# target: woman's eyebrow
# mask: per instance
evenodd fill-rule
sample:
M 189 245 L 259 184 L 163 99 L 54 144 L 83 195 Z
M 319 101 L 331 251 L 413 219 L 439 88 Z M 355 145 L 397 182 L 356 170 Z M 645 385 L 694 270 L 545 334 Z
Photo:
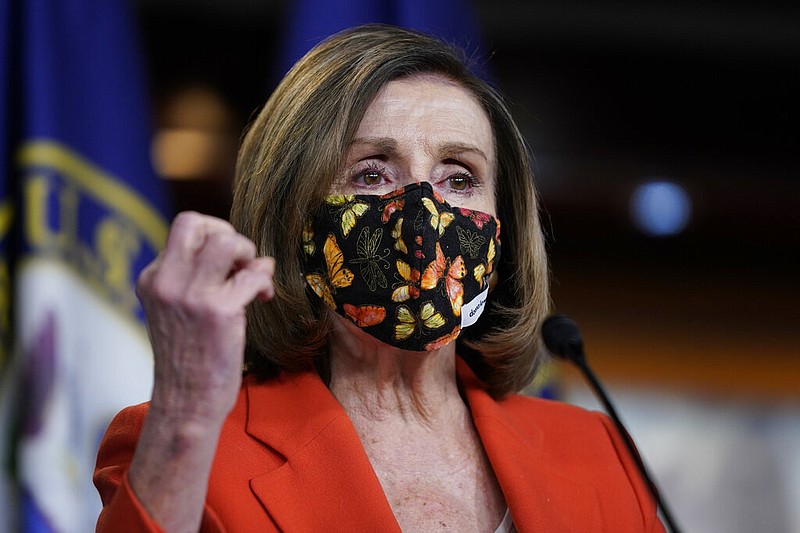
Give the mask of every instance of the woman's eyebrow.
M 462 154 L 467 152 L 476 154 L 488 162 L 489 160 L 485 152 L 478 147 L 467 143 L 455 142 L 446 142 L 438 146 L 439 155 L 443 157 Z
M 388 137 L 361 137 L 353 139 L 348 148 L 351 148 L 358 145 L 365 145 L 389 156 L 394 156 L 398 154 L 398 144 L 395 139 Z

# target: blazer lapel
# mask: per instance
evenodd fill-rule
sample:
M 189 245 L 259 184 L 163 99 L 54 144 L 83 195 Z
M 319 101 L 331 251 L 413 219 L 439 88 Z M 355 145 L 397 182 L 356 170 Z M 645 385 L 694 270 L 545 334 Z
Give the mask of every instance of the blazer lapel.
M 247 433 L 266 444 L 286 458 L 286 462 L 272 471 L 251 480 L 251 489 L 281 530 L 292 531 L 326 531 L 330 530 L 353 531 L 401 531 L 356 432 L 341 406 L 316 374 L 309 372 L 281 377 L 267 385 L 248 385 L 248 410 Z
M 248 418 L 246 432 L 284 457 L 285 462 L 273 470 L 250 480 L 251 489 L 279 528 L 288 531 L 325 531 L 330 530 L 400 532 L 400 529 L 356 432 L 341 406 L 316 374 L 309 373 L 285 375 L 264 385 L 247 384 Z M 469 367 L 458 357 L 459 382 L 471 411 L 475 425 L 519 532 L 534 531 L 565 532 L 601 530 L 601 524 L 595 489 L 587 483 L 563 475 L 543 457 L 542 442 L 547 436 L 537 427 L 534 416 L 519 416 L 490 397 Z
M 547 462 L 542 453 L 542 440 L 547 437 L 536 425 L 533 417 L 517 418 L 488 395 L 478 379 L 465 362 L 458 358 L 459 381 L 471 411 L 475 425 L 512 515 L 515 525 L 520 532 L 533 531 L 564 532 L 601 530 L 600 515 L 593 488 L 586 483 L 564 476 Z

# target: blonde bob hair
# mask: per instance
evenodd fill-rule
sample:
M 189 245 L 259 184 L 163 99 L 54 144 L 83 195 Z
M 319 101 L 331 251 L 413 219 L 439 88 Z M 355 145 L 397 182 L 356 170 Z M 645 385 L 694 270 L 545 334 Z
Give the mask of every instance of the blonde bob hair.
M 469 71 L 461 52 L 427 35 L 386 25 L 366 25 L 338 33 L 319 44 L 295 64 L 283 79 L 248 130 L 238 156 L 231 221 L 237 230 L 254 241 L 260 254 L 276 257 L 275 298 L 269 302 L 254 301 L 248 308 L 246 371 L 266 379 L 282 371 L 300 371 L 315 367 L 327 379 L 327 340 L 332 318 L 321 299 L 310 293 L 303 274 L 302 234 L 307 216 L 318 211 L 344 165 L 345 155 L 364 114 L 380 89 L 390 81 L 419 74 L 435 74 L 448 78 L 471 93 L 486 112 L 493 130 L 496 158 L 496 209 L 502 224 L 502 249 L 496 271 L 499 279 L 490 297 L 491 304 L 480 320 L 462 333 L 456 349 L 496 398 L 523 389 L 531 380 L 543 349 L 538 329 L 549 307 L 548 269 L 532 174 L 525 143 L 500 94 Z

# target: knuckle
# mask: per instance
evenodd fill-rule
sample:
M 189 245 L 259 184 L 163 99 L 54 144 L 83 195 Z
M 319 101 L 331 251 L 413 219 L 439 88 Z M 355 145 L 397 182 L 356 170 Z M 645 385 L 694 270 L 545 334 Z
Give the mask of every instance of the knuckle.
M 161 254 L 158 256 L 141 271 L 137 279 L 136 286 L 136 293 L 140 298 L 149 296 L 154 292 L 154 288 L 158 282 L 161 265 Z
M 174 303 L 180 300 L 182 292 L 177 284 L 168 279 L 164 276 L 153 276 L 153 277 L 147 288 L 147 293 L 153 297 L 156 300 L 166 303 Z
M 171 230 L 173 233 L 177 232 L 181 232 L 194 227 L 199 223 L 202 217 L 199 213 L 192 211 L 185 211 L 178 213 L 171 224 Z
M 209 253 L 218 254 L 224 257 L 228 257 L 232 260 L 238 259 L 242 257 L 254 257 L 256 252 L 255 245 L 247 238 L 239 234 L 234 233 L 230 234 L 216 233 L 209 236 L 205 248 Z
M 194 240 L 199 237 L 202 242 L 203 236 L 207 238 L 212 235 L 219 234 L 225 234 L 236 233 L 233 227 L 228 221 L 212 216 L 203 214 L 193 211 L 183 211 L 176 216 L 171 225 L 168 242 L 173 241 L 181 242 Z
M 146 297 L 152 303 L 163 308 L 170 308 L 179 315 L 193 321 L 214 322 L 214 315 L 220 313 L 218 298 L 212 291 L 202 290 L 193 290 L 188 287 L 180 286 L 162 277 L 156 277 L 146 290 Z
M 240 235 L 241 246 L 246 253 L 246 255 L 255 257 L 257 253 L 257 248 L 254 242 L 248 238 Z

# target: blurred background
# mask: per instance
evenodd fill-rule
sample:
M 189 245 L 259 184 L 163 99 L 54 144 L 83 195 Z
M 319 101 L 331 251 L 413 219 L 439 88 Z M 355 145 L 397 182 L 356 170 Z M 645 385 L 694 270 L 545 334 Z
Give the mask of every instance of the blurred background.
M 590 364 L 607 385 L 677 519 L 686 531 L 732 533 L 800 533 L 800 280 L 796 259 L 800 240 L 800 117 L 796 101 L 800 90 L 800 6 L 774 2 L 605 2 L 474 0 L 457 13 L 444 12 L 441 18 L 452 26 L 465 25 L 463 33 L 479 67 L 506 96 L 531 148 L 550 252 L 554 311 L 570 315 L 581 327 Z M 158 178 L 166 186 L 175 211 L 191 209 L 227 218 L 236 151 L 242 132 L 287 68 L 287 36 L 304 25 L 309 47 L 320 37 L 313 18 L 297 18 L 296 9 L 310 0 L 131 0 L 146 73 L 154 127 L 150 153 Z M 90 501 L 88 515 L 63 523 L 92 524 L 100 504 L 88 480 L 97 441 L 111 412 L 86 425 L 90 446 L 64 429 L 85 459 L 65 461 L 74 483 L 57 495 L 47 482 L 40 491 L 60 504 L 80 498 L 71 487 L 83 482 Z M 592 409 L 601 409 L 575 370 L 553 361 L 531 388 Z M 49 4 L 57 22 L 88 22 L 103 2 L 31 0 L 26 7 Z M 93 388 L 72 384 L 71 397 L 102 404 Z M 24 452 L 24 442 L 20 470 L 39 463 L 47 480 L 50 464 Z M 404 2 L 362 2 L 329 2 L 333 12 L 346 4 L 403 6 Z M 61 21 L 58 5 L 83 5 Z M 47 528 L 24 531 L 84 531 L 86 527 Z M 9 216 L 0 216 L 0 237 L 6 237 Z M 71 299 L 62 310 L 97 329 L 73 311 Z M 131 381 L 129 368 L 120 363 L 120 379 Z M 79 375 L 87 365 L 79 358 L 73 363 Z M 21 344 L 36 336 L 17 333 Z M 431 10 L 446 3 L 430 0 Z
M 775 400 L 795 397 L 800 392 L 796 301 L 800 291 L 795 259 L 800 241 L 800 125 L 796 102 L 800 89 L 800 8 L 753 2 L 677 6 L 671 3 L 607 2 L 600 4 L 474 0 L 490 76 L 506 95 L 533 151 L 550 246 L 556 308 L 573 316 L 584 328 L 596 367 L 610 377 L 631 378 L 657 386 Z M 136 2 L 157 108 L 154 158 L 158 172 L 169 181 L 178 208 L 192 208 L 226 216 L 236 147 L 241 131 L 266 98 L 278 77 L 288 1 L 225 1 L 140 0 Z
M 591 365 L 618 396 L 619 409 L 661 482 L 679 520 L 689 531 L 800 531 L 800 323 L 797 255 L 800 233 L 800 124 L 796 101 L 800 90 L 800 7 L 774 2 L 557 2 L 474 0 L 487 71 L 508 100 L 533 152 L 552 264 L 554 305 L 581 324 Z M 155 161 L 180 206 L 225 215 L 236 144 L 241 130 L 268 95 L 279 73 L 288 1 L 229 1 L 138 0 L 137 5 L 158 110 Z M 597 407 L 576 372 L 559 364 L 548 367 L 549 385 L 570 401 Z

